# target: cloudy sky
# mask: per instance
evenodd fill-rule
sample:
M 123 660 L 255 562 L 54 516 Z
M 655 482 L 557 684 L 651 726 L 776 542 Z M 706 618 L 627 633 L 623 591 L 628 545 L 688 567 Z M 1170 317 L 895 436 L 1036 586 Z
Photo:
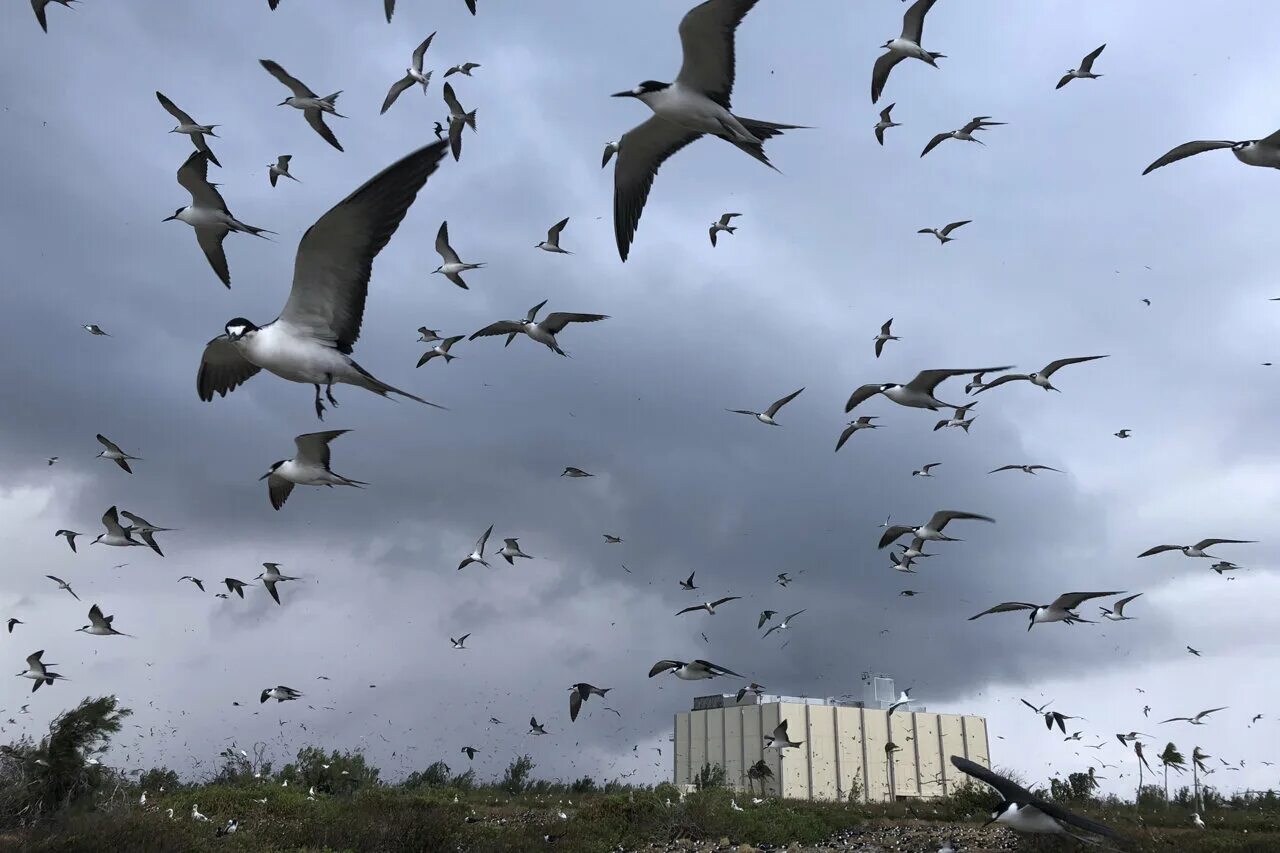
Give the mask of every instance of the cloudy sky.
M 1025 696 L 1077 716 L 1107 763 L 1126 762 L 1111 734 L 1136 728 L 1247 766 L 1213 777 L 1222 786 L 1276 786 L 1266 749 L 1278 740 L 1275 506 L 1280 495 L 1274 333 L 1280 317 L 1273 251 L 1276 176 L 1216 151 L 1141 178 L 1144 165 L 1189 138 L 1261 138 L 1280 125 L 1274 58 L 1240 46 L 1239 34 L 1280 26 L 1280 10 L 1262 2 L 1150 12 L 1133 3 L 943 1 L 930 13 L 925 46 L 948 55 L 938 70 L 903 62 L 885 90 L 900 126 L 878 147 L 867 88 L 878 45 L 899 31 L 902 5 L 888 0 L 764 0 L 739 29 L 736 112 L 810 127 L 769 143 L 777 174 L 713 139 L 671 159 L 658 178 L 628 263 L 619 263 L 611 232 L 611 170 L 599 169 L 601 147 L 649 115 L 641 103 L 606 97 L 643 79 L 671 79 L 680 61 L 676 24 L 691 2 L 485 1 L 474 19 L 460 2 L 405 0 L 390 26 L 376 0 L 237 0 L 223 3 L 94 3 L 51 11 L 47 37 L 17 2 L 0 14 L 5 287 L 0 353 L 8 367 L 0 446 L 0 617 L 24 620 L 3 642 L 12 673 L 38 648 L 72 681 L 29 695 L 27 680 L 0 680 L 4 737 L 36 731 L 82 696 L 113 692 L 137 714 L 114 759 L 126 767 L 163 763 L 200 774 L 226 742 L 267 742 L 278 765 L 304 743 L 363 750 L 393 778 L 474 744 L 482 776 L 529 751 L 544 775 L 666 779 L 671 719 L 708 685 L 645 677 L 655 659 L 705 657 L 792 696 L 860 693 L 863 671 L 889 672 L 935 710 L 989 715 L 994 760 L 1038 780 L 1085 763 L 1016 701 Z M 450 78 L 479 127 L 432 178 L 375 264 L 357 359 L 381 378 L 447 407 L 443 412 L 341 386 L 325 427 L 353 430 L 333 446 L 334 470 L 371 483 L 365 491 L 300 489 L 278 514 L 257 478 L 316 423 L 309 389 L 263 373 L 229 397 L 202 404 L 193 385 L 202 347 L 235 315 L 270 322 L 287 297 L 296 240 L 318 216 L 377 171 L 434 137 L 444 68 L 479 61 L 474 78 Z M 1055 395 L 1019 382 L 982 395 L 972 432 L 930 430 L 937 417 L 874 399 L 858 411 L 883 419 L 833 456 L 847 394 L 862 382 L 905 381 L 924 368 L 1014 364 L 1029 372 L 1060 356 L 1110 355 L 1060 372 Z M 215 180 L 238 218 L 278 233 L 272 242 L 229 236 L 230 292 L 216 280 L 185 224 L 160 221 L 189 200 L 173 176 L 191 149 L 152 94 L 158 89 L 217 132 Z M 528 341 L 460 343 L 456 362 L 415 368 L 417 325 L 466 334 L 546 299 L 548 309 L 610 314 L 609 321 L 564 332 L 565 360 Z M 1125 624 L 1025 627 L 1018 613 L 965 621 L 992 604 L 1094 589 L 1142 592 Z M 893 573 L 875 542 L 884 516 L 915 523 L 942 507 L 991 514 L 997 525 L 967 524 L 914 577 Z M 257 59 L 272 58 L 321 93 L 340 89 L 339 154 L 308 128 Z M 88 545 L 111 504 L 177 530 L 161 537 L 167 556 Z M 1262 540 L 1220 551 L 1246 568 L 1226 577 L 1177 554 L 1135 560 L 1146 547 L 1208 537 Z M 419 41 L 434 30 L 430 92 L 407 91 L 385 117 L 377 109 Z M 487 262 L 463 292 L 435 275 L 434 233 L 444 218 L 463 258 Z M 251 580 L 269 560 L 304 580 L 282 586 L 283 607 L 254 586 L 243 600 L 212 597 L 223 576 Z M 536 559 L 454 570 L 488 524 Z M 978 114 L 1009 123 L 985 133 L 986 147 L 950 141 L 920 160 L 927 139 Z M 581 680 L 612 688 L 609 714 L 596 699 L 571 726 L 564 688 Z M 1103 41 L 1102 78 L 1053 90 L 1058 77 Z M 723 410 L 762 407 L 803 385 L 776 430 Z M 76 635 L 94 601 L 137 639 Z M 100 431 L 142 459 L 130 476 L 95 456 Z M 790 631 L 760 639 L 757 613 L 806 609 Z M 567 215 L 566 257 L 533 250 L 549 225 Z M 742 212 L 738 234 L 708 246 L 706 225 L 726 210 Z M 304 691 L 303 702 L 260 707 L 258 691 L 279 683 Z M 269 187 L 265 165 L 285 152 L 301 182 Z M 1154 721 L 1230 705 L 1201 730 Z M 714 616 L 671 614 L 692 602 L 741 595 Z M 945 248 L 916 229 L 973 219 Z M 889 316 L 900 337 L 876 360 L 870 339 Z M 1024 461 L 1061 468 L 1066 474 L 985 473 Z M 85 534 L 75 555 L 52 532 L 65 526 Z M 550 738 L 525 736 L 529 714 L 546 723 Z M 559 478 L 566 464 L 596 473 L 594 480 Z M 683 593 L 676 581 L 696 570 L 699 592 Z M 452 652 L 448 638 L 471 632 L 468 651 Z M 80 603 L 43 576 L 69 579 Z M 940 460 L 932 480 L 910 471 Z M 203 577 L 206 594 L 177 578 Z

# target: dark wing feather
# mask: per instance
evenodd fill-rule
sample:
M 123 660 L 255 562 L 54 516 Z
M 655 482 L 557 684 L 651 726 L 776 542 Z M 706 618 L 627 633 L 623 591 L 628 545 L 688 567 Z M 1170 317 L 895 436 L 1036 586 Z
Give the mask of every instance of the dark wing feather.
M 212 400 L 215 393 L 223 397 L 260 371 L 259 367 L 244 359 L 237 348 L 228 339 L 227 335 L 223 334 L 210 341 L 204 350 L 197 376 L 197 389 L 200 400 L 207 402 Z
M 700 137 L 700 133 L 684 129 L 655 115 L 626 133 L 619 142 L 620 148 L 615 166 L 614 220 L 616 242 L 621 259 L 625 262 L 656 174 L 663 163 L 677 152 Z
M 683 63 L 676 79 L 680 83 L 701 91 L 725 109 L 729 109 L 735 74 L 735 31 L 741 22 L 759 0 L 707 0 L 688 12 L 682 20 L 679 29 L 683 51 Z

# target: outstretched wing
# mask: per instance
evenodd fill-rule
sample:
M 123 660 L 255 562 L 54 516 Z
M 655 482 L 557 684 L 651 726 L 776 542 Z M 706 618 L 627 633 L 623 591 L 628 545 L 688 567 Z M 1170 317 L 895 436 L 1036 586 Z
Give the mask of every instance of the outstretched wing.
M 759 0 L 707 0 L 689 11 L 682 20 L 679 29 L 683 51 L 683 63 L 676 79 L 678 83 L 703 93 L 728 110 L 735 77 L 735 31 L 745 16 Z

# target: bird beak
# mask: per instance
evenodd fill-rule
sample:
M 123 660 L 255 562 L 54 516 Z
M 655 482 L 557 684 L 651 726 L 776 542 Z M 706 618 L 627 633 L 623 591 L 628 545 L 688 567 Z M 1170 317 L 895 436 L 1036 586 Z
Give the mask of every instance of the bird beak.
M 260 481 L 268 478 L 272 472 L 270 472 L 270 471 L 260 477 L 259 480 Z
M 163 219 L 162 222 L 165 221 L 171 221 L 177 219 L 176 215 L 172 215 Z
M 618 98 L 623 97 L 636 97 L 635 93 L 629 90 L 612 94 L 610 97 Z
M 288 101 L 286 100 L 281 102 L 276 106 L 287 105 L 288 103 Z

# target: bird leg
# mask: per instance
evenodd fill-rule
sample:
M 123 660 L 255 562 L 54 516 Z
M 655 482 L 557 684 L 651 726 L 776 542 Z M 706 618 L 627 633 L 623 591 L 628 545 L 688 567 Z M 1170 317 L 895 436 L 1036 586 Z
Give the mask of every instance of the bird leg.
M 322 421 L 324 420 L 323 414 L 325 407 L 321 400 L 321 388 L 318 383 L 314 385 L 315 389 L 315 410 L 318 418 Z
M 326 396 L 328 400 L 335 408 L 339 404 L 332 394 L 332 381 L 333 377 L 330 373 L 327 377 L 329 381 L 326 385 Z

